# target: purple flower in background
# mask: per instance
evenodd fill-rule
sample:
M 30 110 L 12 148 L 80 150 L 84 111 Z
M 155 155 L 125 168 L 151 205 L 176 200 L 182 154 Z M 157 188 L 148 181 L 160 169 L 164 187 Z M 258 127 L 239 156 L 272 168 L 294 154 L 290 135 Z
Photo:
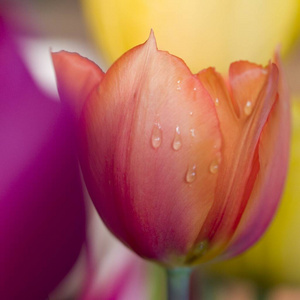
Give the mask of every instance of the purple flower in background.
M 71 268 L 78 256 L 85 238 L 85 212 L 81 185 L 74 144 L 72 127 L 68 117 L 68 113 L 59 102 L 53 101 L 39 91 L 23 64 L 7 32 L 0 14 L 0 170 L 0 299 L 45 299 L 50 291 L 54 289 Z

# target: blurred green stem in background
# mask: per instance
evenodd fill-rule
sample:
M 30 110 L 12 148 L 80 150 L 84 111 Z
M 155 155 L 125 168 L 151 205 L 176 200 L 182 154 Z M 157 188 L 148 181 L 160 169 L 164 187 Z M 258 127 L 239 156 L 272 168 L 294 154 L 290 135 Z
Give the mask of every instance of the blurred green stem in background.
M 188 300 L 189 298 L 190 285 L 190 281 L 192 270 L 192 268 L 182 268 L 184 267 L 180 268 L 167 269 L 167 276 L 168 296 L 168 300 Z

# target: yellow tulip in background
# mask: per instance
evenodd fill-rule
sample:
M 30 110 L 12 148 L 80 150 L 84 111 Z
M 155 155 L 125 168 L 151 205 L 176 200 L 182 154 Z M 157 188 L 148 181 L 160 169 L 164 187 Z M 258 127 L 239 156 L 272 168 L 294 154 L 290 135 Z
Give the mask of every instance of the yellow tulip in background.
M 217 0 L 150 0 L 81 0 L 86 20 L 97 43 L 110 64 L 132 47 L 142 43 L 149 34 L 151 28 L 154 30 L 159 48 L 166 49 L 172 54 L 181 57 L 194 73 L 209 66 L 215 66 L 219 72 L 226 72 L 231 61 L 248 60 L 265 65 L 272 56 L 277 45 L 281 43 L 283 55 L 288 50 L 299 30 L 300 0 L 227 0 L 223 1 Z

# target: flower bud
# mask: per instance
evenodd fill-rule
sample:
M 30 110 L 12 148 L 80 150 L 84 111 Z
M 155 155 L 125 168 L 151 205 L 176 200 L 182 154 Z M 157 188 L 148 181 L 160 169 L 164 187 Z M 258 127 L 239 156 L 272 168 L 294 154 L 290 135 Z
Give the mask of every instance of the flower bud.
M 182 60 L 165 52 L 157 50 L 155 39 L 152 33 L 148 41 L 124 54 L 105 74 L 100 69 L 87 86 L 86 79 L 95 68 L 94 64 L 78 55 L 62 52 L 53 55 L 60 93 L 68 100 L 67 94 L 72 95 L 71 102 L 79 120 L 78 125 L 81 165 L 88 190 L 98 212 L 109 229 L 125 244 L 142 257 L 159 261 L 169 266 L 190 265 L 211 259 L 220 255 L 231 256 L 246 249 L 260 237 L 273 216 L 282 192 L 288 161 L 289 137 L 289 105 L 287 92 L 283 84 L 279 60 L 264 67 L 244 61 L 233 63 L 230 67 L 228 78 L 224 78 L 211 67 L 194 76 Z M 80 96 L 74 96 L 77 89 Z

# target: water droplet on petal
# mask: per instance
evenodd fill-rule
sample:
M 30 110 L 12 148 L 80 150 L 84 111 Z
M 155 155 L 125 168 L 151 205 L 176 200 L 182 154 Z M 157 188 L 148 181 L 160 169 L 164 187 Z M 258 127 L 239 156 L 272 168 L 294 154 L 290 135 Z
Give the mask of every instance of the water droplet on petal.
M 176 151 L 180 149 L 182 145 L 182 143 L 181 139 L 179 126 L 177 126 L 176 129 L 174 138 L 173 142 L 173 146 L 172 144 L 174 150 L 176 150 Z
M 195 245 L 189 252 L 186 257 L 186 258 L 185 262 L 190 264 L 196 261 L 202 257 L 206 254 L 209 248 L 209 241 L 205 240 L 203 240 Z
M 192 137 L 195 137 L 195 129 L 190 129 L 190 134 L 191 132 Z
M 193 114 L 192 110 L 189 114 L 190 114 L 191 117 Z
M 217 97 L 215 100 L 215 105 L 218 106 L 219 106 L 219 99 Z
M 215 160 L 213 161 L 212 162 L 209 167 L 209 169 L 212 174 L 216 174 L 218 171 L 219 167 L 219 163 Z
M 196 166 L 195 164 L 193 165 L 188 167 L 188 169 L 186 175 L 186 182 L 189 183 L 193 183 L 191 182 L 195 181 L 196 177 Z
M 154 125 L 152 132 L 151 143 L 154 149 L 156 149 L 160 147 L 162 139 L 162 133 L 160 124 L 157 121 Z
M 181 90 L 181 85 L 180 87 L 181 80 L 178 80 L 177 83 L 177 90 Z
M 192 89 L 195 91 L 197 91 L 197 88 L 195 87 Z
M 251 114 L 252 110 L 253 106 L 252 108 L 252 103 L 251 101 L 247 101 L 245 106 L 244 108 L 244 112 L 247 116 Z
M 199 256 L 197 257 L 201 256 L 207 251 L 209 244 L 207 240 L 204 240 L 197 244 L 195 248 L 194 249 L 194 255 Z

